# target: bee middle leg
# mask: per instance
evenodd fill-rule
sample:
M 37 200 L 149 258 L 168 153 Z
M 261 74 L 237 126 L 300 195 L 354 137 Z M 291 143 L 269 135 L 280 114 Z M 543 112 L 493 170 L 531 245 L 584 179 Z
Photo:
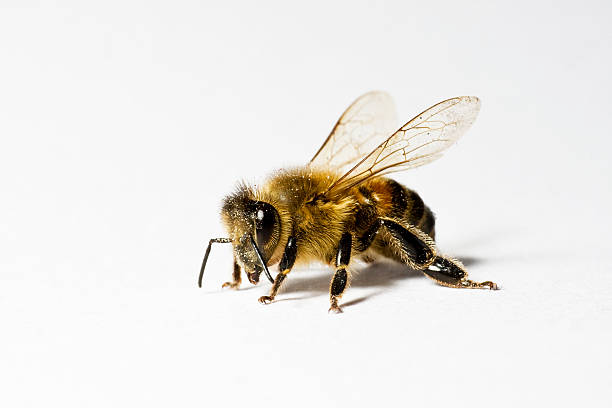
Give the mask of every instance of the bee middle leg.
M 258 301 L 263 304 L 268 304 L 272 302 L 286 277 L 294 266 L 297 255 L 297 247 L 295 237 L 290 237 L 286 245 L 279 267 L 280 271 L 275 279 L 269 295 L 260 297 Z
M 342 309 L 338 306 L 338 302 L 346 288 L 350 277 L 347 270 L 351 255 L 352 245 L 352 237 L 350 233 L 344 233 L 341 238 L 339 244 L 336 259 L 336 271 L 330 283 L 330 305 L 329 312 L 342 313 Z

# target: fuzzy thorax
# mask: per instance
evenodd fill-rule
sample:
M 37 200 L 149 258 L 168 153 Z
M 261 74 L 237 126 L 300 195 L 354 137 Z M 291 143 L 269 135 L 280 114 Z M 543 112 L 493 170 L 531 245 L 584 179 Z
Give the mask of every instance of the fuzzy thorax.
M 267 259 L 267 264 L 272 265 L 280 261 L 285 246 L 290 236 L 294 236 L 299 246 L 297 263 L 316 261 L 328 263 L 333 260 L 338 241 L 352 220 L 356 206 L 355 199 L 350 195 L 338 199 L 328 200 L 321 194 L 337 179 L 337 175 L 328 171 L 319 171 L 308 168 L 298 168 L 290 170 L 283 170 L 273 174 L 263 185 L 255 187 L 242 183 L 238 185 L 237 189 L 224 200 L 221 214 L 223 222 L 234 245 L 235 250 L 240 249 L 236 242 L 245 234 L 255 234 L 254 215 L 254 203 L 268 203 L 275 209 L 278 215 L 279 225 L 275 227 L 270 240 L 261 249 Z

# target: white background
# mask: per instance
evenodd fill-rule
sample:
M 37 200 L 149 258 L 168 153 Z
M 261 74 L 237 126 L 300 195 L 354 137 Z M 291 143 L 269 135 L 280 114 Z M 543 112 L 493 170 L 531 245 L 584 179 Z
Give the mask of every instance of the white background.
M 611 135 L 612 10 L 609 2 L 368 2 L 322 3 L 105 1 L 101 2 L 34 2 L 2 0 L 0 8 L 0 402 L 4 407 L 251 406 L 381 406 L 611 406 L 612 374 Z M 279 166 L 305 164 L 323 141 L 339 115 L 355 97 L 374 88 L 393 94 L 404 121 L 436 102 L 457 95 L 478 95 L 483 108 L 472 130 L 439 161 L 395 178 L 418 191 L 437 215 L 439 248 L 466 261 L 473 279 L 497 281 L 502 291 L 449 290 L 397 265 L 376 265 L 358 273 L 343 299 L 344 315 L 327 315 L 330 271 L 320 267 L 294 271 L 275 304 L 263 306 L 255 301 L 270 288 L 266 281 L 233 293 L 219 288 L 231 275 L 231 249 L 214 247 L 202 290 L 195 283 L 207 239 L 224 235 L 218 215 L 220 201 L 240 179 L 257 180 Z

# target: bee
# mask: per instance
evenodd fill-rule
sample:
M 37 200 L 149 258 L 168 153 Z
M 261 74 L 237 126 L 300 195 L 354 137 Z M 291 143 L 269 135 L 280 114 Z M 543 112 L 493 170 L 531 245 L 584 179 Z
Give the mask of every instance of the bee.
M 229 237 L 210 239 L 201 267 L 198 284 L 201 288 L 204 270 L 213 243 L 232 243 L 234 263 L 232 280 L 221 285 L 238 290 L 243 270 L 251 284 L 257 284 L 263 271 L 272 284 L 269 294 L 258 299 L 265 304 L 273 302 L 281 286 L 296 265 L 317 261 L 331 266 L 335 271 L 330 283 L 330 312 L 342 313 L 339 302 L 351 280 L 351 267 L 356 260 L 368 263 L 383 257 L 408 265 L 441 285 L 456 288 L 479 288 L 498 289 L 492 281 L 476 282 L 468 279 L 468 273 L 460 261 L 439 253 L 435 243 L 435 216 L 416 193 L 385 175 L 421 166 L 437 159 L 464 134 L 474 121 L 480 109 L 480 100 L 473 96 L 461 96 L 442 101 L 419 114 L 398 129 L 395 124 L 395 108 L 391 98 L 386 92 L 374 91 L 360 96 L 342 115 L 325 141 L 306 166 L 276 171 L 262 186 L 251 186 L 243 183 L 222 201 L 221 218 Z M 277 276 L 272 278 L 268 267 L 277 264 L 279 268 Z

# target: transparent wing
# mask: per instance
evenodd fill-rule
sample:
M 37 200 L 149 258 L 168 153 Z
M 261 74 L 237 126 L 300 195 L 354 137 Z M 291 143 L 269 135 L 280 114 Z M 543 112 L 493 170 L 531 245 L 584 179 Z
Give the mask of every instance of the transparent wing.
M 331 169 L 341 174 L 345 173 L 367 154 L 387 138 L 391 133 L 397 129 L 397 122 L 394 103 L 390 95 L 381 91 L 372 91 L 361 96 L 351 104 L 338 120 L 332 131 L 321 147 L 311 160 L 309 166 Z
M 328 188 L 327 193 L 334 194 L 352 187 L 370 178 L 423 165 L 439 158 L 445 150 L 453 144 L 464 134 L 474 121 L 480 109 L 480 102 L 478 98 L 473 96 L 462 96 L 443 101 L 429 108 L 408 122 L 374 149 L 333 184 Z

